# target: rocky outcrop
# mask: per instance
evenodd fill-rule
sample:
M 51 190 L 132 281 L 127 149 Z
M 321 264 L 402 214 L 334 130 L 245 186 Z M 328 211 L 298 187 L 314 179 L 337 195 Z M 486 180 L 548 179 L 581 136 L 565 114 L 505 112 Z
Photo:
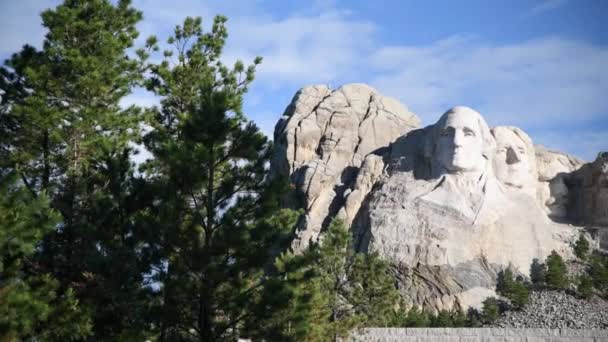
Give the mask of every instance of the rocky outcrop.
M 608 152 L 599 153 L 594 162 L 586 164 L 576 171 L 571 174 L 569 178 L 570 192 L 568 213 L 569 211 L 572 221 L 579 224 L 593 226 L 608 227 Z
M 571 184 L 572 173 L 582 167 L 584 162 L 578 158 L 559 152 L 548 149 L 540 145 L 535 145 L 536 162 L 538 169 L 538 197 L 541 204 L 549 216 L 554 220 L 562 222 L 568 221 L 569 192 L 569 184 Z
M 401 292 L 407 302 L 435 309 L 476 306 L 486 297 L 493 294 L 497 272 L 509 266 L 522 275 L 528 274 L 531 261 L 535 258 L 542 260 L 554 249 L 566 257 L 571 256 L 569 245 L 576 237 L 576 229 L 550 221 L 538 202 L 535 193 L 537 182 L 533 145 L 520 140 L 524 135 L 510 127 L 490 131 L 480 114 L 467 107 L 456 107 L 443 115 L 437 123 L 424 129 L 410 132 L 391 146 L 385 158 L 387 166 L 352 225 L 357 249 L 366 252 L 374 249 L 393 264 Z
M 305 87 L 298 92 L 275 128 L 276 153 L 272 165 L 273 172 L 290 178 L 293 189 L 285 205 L 305 210 L 292 246 L 298 252 L 317 239 L 331 219 L 340 217 L 353 232 L 355 249 L 363 252 L 376 251 L 391 263 L 398 287 L 407 303 L 432 309 L 477 306 L 488 296 L 493 295 L 497 272 L 510 266 L 520 275 L 527 276 L 532 259 L 543 259 L 554 249 L 567 259 L 572 257 L 571 245 L 582 230 L 569 224 L 575 216 L 578 221 L 604 225 L 606 214 L 606 157 L 590 166 L 573 157 L 533 145 L 532 139 L 519 128 L 509 126 L 489 128 L 480 114 L 468 107 L 455 107 L 444 114 L 435 124 L 420 129 L 417 117 L 395 101 L 380 95 L 367 85 L 353 84 L 332 90 L 325 86 Z M 602 245 L 593 240 L 592 246 Z
M 358 193 L 367 192 L 365 182 L 374 178 L 380 168 L 374 161 L 373 153 L 387 146 L 400 136 L 420 125 L 419 119 L 406 108 L 394 99 L 380 95 L 371 87 L 361 84 L 347 84 L 334 91 L 326 86 L 309 86 L 299 90 L 275 127 L 275 137 L 276 151 L 271 168 L 280 175 L 289 176 L 295 189 L 288 202 L 289 206 L 305 209 L 305 215 L 301 221 L 293 246 L 297 251 L 308 245 L 309 241 L 316 239 L 321 231 L 344 205 L 344 195 L 350 192 L 351 185 L 357 178 L 360 168 L 365 164 L 360 180 Z M 354 195 L 345 211 L 355 211 L 357 206 Z

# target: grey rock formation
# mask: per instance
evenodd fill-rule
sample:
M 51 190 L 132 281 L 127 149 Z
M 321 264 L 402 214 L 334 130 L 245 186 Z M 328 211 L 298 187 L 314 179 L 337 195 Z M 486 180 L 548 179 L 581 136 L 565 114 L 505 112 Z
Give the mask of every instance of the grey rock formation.
M 570 247 L 582 229 L 566 223 L 582 223 L 607 226 L 607 156 L 603 155 L 593 164 L 586 165 L 576 158 L 535 145 L 526 133 L 515 127 L 495 127 L 491 131 L 480 114 L 467 107 L 455 107 L 444 114 L 436 124 L 421 128 L 417 117 L 396 101 L 382 96 L 367 85 L 350 84 L 333 91 L 325 86 L 305 87 L 298 92 L 275 128 L 276 153 L 272 163 L 273 172 L 290 178 L 293 189 L 285 205 L 305 210 L 292 246 L 298 252 L 317 239 L 333 217 L 341 218 L 353 232 L 355 248 L 364 252 L 375 250 L 391 262 L 399 289 L 408 303 L 434 309 L 477 306 L 488 296 L 493 295 L 497 272 L 511 265 L 517 273 L 526 277 L 533 258 L 543 259 L 554 249 L 567 259 L 573 256 Z
M 321 230 L 344 205 L 344 194 L 356 177 L 361 166 L 365 164 L 365 172 L 376 172 L 371 156 L 366 163 L 364 158 L 379 149 L 387 146 L 400 136 L 420 125 L 419 119 L 396 100 L 380 95 L 371 87 L 361 84 L 347 84 L 334 91 L 326 86 L 309 86 L 298 91 L 275 128 L 276 153 L 271 168 L 280 175 L 290 177 L 295 190 L 289 201 L 290 206 L 305 209 L 305 216 L 300 225 L 296 239 L 293 245 L 294 249 L 299 250 L 316 240 Z M 350 210 L 356 210 L 357 205 L 352 199 L 349 204 Z M 367 192 L 367 188 L 361 190 Z
M 571 173 L 579 169 L 585 163 L 577 158 L 566 154 L 548 149 L 540 145 L 536 145 L 535 148 L 536 161 L 538 170 L 538 197 L 543 207 L 549 216 L 554 220 L 562 222 L 568 221 L 569 191 L 568 185 L 571 177 Z
M 536 187 L 536 181 L 529 171 L 535 169 L 532 151 L 522 150 L 520 158 L 532 165 L 511 167 L 516 156 L 506 157 L 508 153 L 496 153 L 496 142 L 487 125 L 479 113 L 465 107 L 455 107 L 444 114 L 436 124 L 410 133 L 393 144 L 387 158 L 387 167 L 352 226 L 356 239 L 356 247 L 361 251 L 376 250 L 393 264 L 402 294 L 410 303 L 435 309 L 476 306 L 494 291 L 496 272 L 511 265 L 519 274 L 528 275 L 530 263 L 535 258 L 542 260 L 554 249 L 566 256 L 570 255 L 568 244 L 575 238 L 574 229 L 552 223 L 539 205 L 534 193 L 521 188 Z M 510 183 L 504 184 L 493 174 L 493 166 L 503 163 L 504 177 Z M 494 162 L 494 158 L 501 158 L 501 162 Z M 508 165 L 502 158 L 510 159 Z
M 569 182 L 571 189 L 569 199 L 569 212 L 572 220 L 579 224 L 594 226 L 608 227 L 608 152 L 600 152 L 594 162 L 586 164 L 576 171 L 571 174 Z

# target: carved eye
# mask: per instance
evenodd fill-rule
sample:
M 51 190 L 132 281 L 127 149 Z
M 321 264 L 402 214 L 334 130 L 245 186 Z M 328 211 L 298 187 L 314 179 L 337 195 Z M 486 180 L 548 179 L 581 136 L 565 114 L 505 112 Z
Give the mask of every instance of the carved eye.
M 504 153 L 508 150 L 504 147 L 502 147 L 498 149 L 498 153 Z
M 440 136 L 449 136 L 453 135 L 454 129 L 451 127 L 447 127 L 449 128 L 442 129 L 440 133 Z
M 472 137 L 476 136 L 475 132 L 472 130 L 468 128 L 464 128 L 464 135 L 467 136 L 474 136 Z

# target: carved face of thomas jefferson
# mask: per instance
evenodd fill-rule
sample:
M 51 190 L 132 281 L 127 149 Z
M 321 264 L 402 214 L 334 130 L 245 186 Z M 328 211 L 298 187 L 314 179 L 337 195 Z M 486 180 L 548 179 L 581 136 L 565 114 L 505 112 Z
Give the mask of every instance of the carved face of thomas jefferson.
M 444 169 L 449 173 L 459 173 L 485 170 L 486 160 L 484 156 L 484 133 L 480 125 L 481 115 L 468 107 L 455 107 L 445 113 L 438 123 L 435 150 L 437 160 Z
M 533 176 L 534 151 L 532 143 L 528 136 L 518 128 L 498 126 L 492 129 L 492 133 L 496 139 L 497 147 L 493 162 L 494 170 L 497 178 L 506 185 L 521 188 L 528 185 L 532 188 Z

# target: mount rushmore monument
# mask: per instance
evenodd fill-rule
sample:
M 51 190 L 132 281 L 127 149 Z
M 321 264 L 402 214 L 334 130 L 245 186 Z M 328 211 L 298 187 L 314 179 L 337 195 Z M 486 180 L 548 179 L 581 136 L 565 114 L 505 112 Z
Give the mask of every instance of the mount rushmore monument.
M 276 152 L 271 167 L 274 173 L 290 178 L 293 190 L 285 201 L 287 206 L 304 210 L 292 246 L 297 252 L 323 236 L 323 232 L 333 218 L 341 218 L 353 234 L 354 248 L 362 252 L 376 251 L 390 262 L 399 289 L 407 303 L 435 309 L 477 306 L 487 297 L 493 295 L 497 273 L 509 266 L 517 273 L 527 277 L 532 259 L 544 260 L 553 249 L 566 258 L 572 258 L 571 246 L 581 233 L 587 234 L 596 248 L 606 248 L 605 229 L 608 225 L 608 153 L 600 153 L 596 162 L 585 164 L 579 159 L 534 145 L 531 138 L 519 128 L 507 126 L 489 127 L 482 115 L 473 109 L 460 106 L 449 109 L 432 125 L 423 128 L 418 117 L 397 101 L 381 95 L 370 87 L 362 84 L 347 84 L 334 91 L 326 86 L 309 86 L 299 90 L 275 127 Z

